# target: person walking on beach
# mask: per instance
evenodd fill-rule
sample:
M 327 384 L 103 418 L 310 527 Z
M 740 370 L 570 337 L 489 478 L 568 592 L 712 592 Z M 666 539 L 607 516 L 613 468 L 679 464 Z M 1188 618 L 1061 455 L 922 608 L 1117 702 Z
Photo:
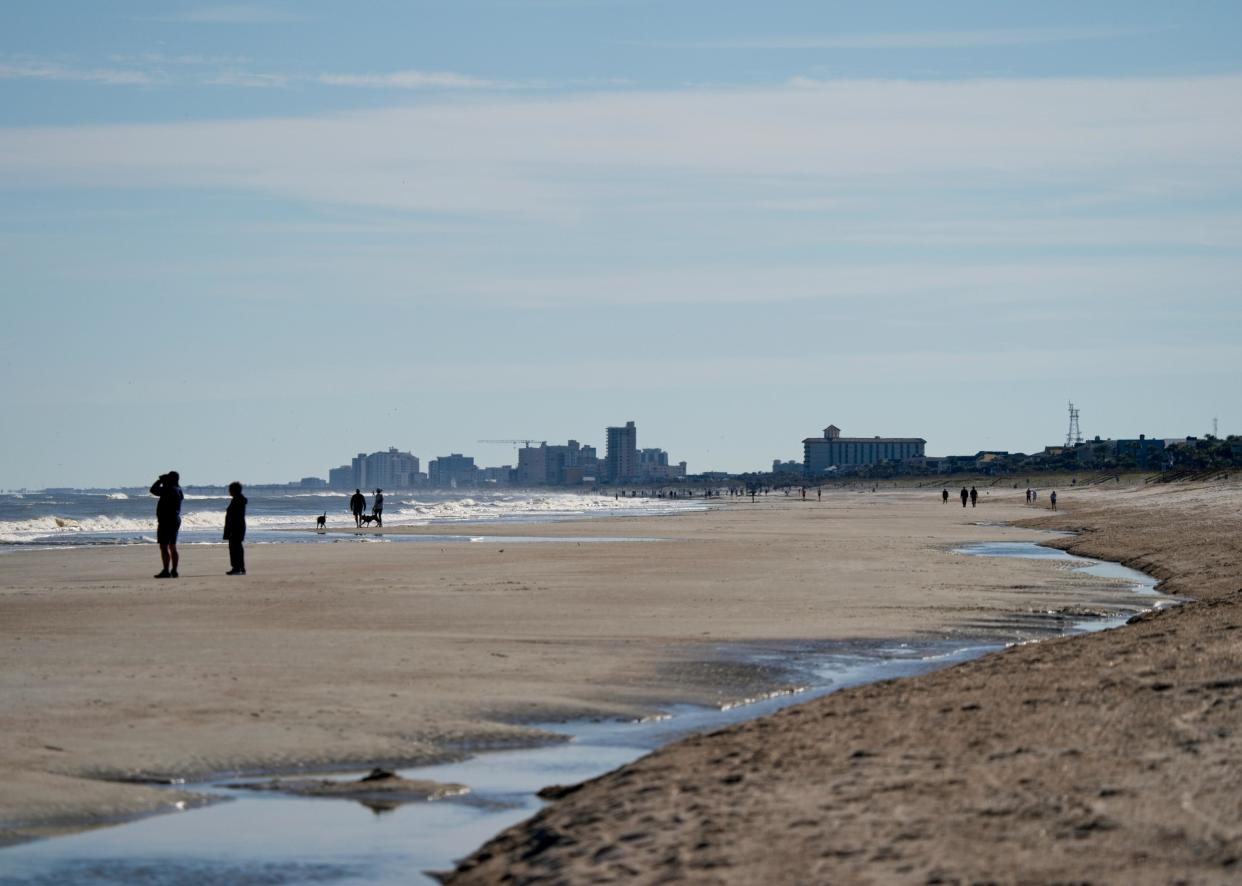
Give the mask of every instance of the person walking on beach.
M 976 507 L 978 494 L 976 489 L 973 485 L 970 489 L 969 495 L 971 504 L 971 507 Z
M 377 526 L 382 527 L 382 522 L 383 500 L 382 489 L 377 488 L 373 505 L 373 514 Z
M 963 487 L 960 492 L 960 499 L 963 508 L 966 508 L 969 497 L 969 493 L 967 489 Z
M 365 497 L 361 494 L 360 489 L 356 489 L 354 494 L 350 499 L 350 509 L 355 519 L 356 527 L 361 527 L 361 518 L 365 510 Z
M 247 499 L 242 493 L 242 484 L 235 481 L 229 484 L 228 489 L 231 499 L 225 514 L 223 539 L 228 542 L 230 563 L 230 569 L 225 575 L 245 575 L 243 542 L 246 530 L 245 514 Z
M 949 497 L 949 493 L 947 487 L 942 489 L 942 504 L 947 504 Z
M 1050 504 L 1051 510 L 1057 510 L 1057 494 L 1054 489 L 1050 494 Z
M 179 556 L 176 545 L 180 524 L 180 509 L 184 497 L 179 484 L 179 472 L 172 471 L 159 477 L 149 490 L 150 494 L 158 497 L 156 510 L 157 526 L 157 541 L 159 545 L 163 569 L 153 577 L 158 579 L 178 577 Z

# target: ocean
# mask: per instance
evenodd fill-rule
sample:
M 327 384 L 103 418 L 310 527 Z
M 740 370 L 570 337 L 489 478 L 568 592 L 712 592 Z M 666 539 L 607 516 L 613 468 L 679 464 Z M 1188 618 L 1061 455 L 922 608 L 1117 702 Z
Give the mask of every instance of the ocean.
M 56 491 L 0 493 L 0 550 L 156 543 L 155 498 L 144 488 L 107 491 Z M 616 498 L 611 494 L 545 490 L 415 490 L 385 492 L 384 526 L 419 526 L 473 523 L 538 523 L 586 517 L 656 515 L 707 507 L 703 499 Z M 247 491 L 247 543 L 314 543 L 333 539 L 314 532 L 316 517 L 326 513 L 328 528 L 354 528 L 348 505 L 349 493 L 336 491 L 261 488 Z M 220 543 L 228 494 L 215 490 L 184 494 L 180 544 Z M 368 514 L 374 496 L 367 495 Z

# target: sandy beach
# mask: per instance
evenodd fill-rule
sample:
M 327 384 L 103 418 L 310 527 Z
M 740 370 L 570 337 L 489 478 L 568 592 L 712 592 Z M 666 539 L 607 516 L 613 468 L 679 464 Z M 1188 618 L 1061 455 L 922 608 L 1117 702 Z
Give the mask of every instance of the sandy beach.
M 223 546 L 187 546 L 178 582 L 151 580 L 158 563 L 153 547 L 6 553 L 0 560 L 0 698 L 0 838 L 9 841 L 105 824 L 195 800 L 141 783 L 232 773 L 291 772 L 421 762 L 459 755 L 467 749 L 529 743 L 541 736 L 523 723 L 560 717 L 638 715 L 678 700 L 718 704 L 772 688 L 783 676 L 731 656 L 735 644 L 924 636 L 1035 638 L 1059 627 L 1054 612 L 1106 611 L 1135 604 L 1121 584 L 1090 580 L 1051 563 L 963 556 L 952 549 L 966 542 L 1044 538 L 1039 531 L 995 525 L 1032 515 L 1010 491 L 985 494 L 977 510 L 942 504 L 932 491 L 869 493 L 839 491 L 818 502 L 775 496 L 677 516 L 479 528 L 455 527 L 455 531 L 493 536 L 489 541 L 357 543 L 352 531 L 338 534 L 339 543 L 250 546 L 247 577 L 229 578 Z M 555 538 L 537 543 L 496 539 L 505 534 Z
M 1062 492 L 1063 511 L 1027 523 L 1080 532 L 1061 545 L 1077 553 L 1121 560 L 1163 578 L 1165 587 L 1198 601 L 1149 615 L 1114 631 L 1025 645 L 922 677 L 850 689 L 740 726 L 678 743 L 567 793 L 532 820 L 501 835 L 462 864 L 449 882 L 948 883 L 1237 883 L 1242 843 L 1242 494 L 1237 485 L 1159 487 Z

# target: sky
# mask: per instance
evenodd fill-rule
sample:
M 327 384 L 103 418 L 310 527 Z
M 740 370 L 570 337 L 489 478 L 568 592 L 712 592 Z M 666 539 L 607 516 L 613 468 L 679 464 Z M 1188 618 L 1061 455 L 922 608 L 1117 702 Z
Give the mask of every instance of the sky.
M 1034 450 L 1064 441 L 1072 399 L 1086 437 L 1175 436 L 1242 433 L 1242 6 L 1235 2 L 744 2 L 685 0 L 314 0 L 254 3 L 9 1 L 0 31 L 0 488 L 141 485 L 174 468 L 186 483 L 281 482 L 326 472 L 357 454 L 396 446 L 423 459 L 462 451 L 481 465 L 515 464 L 515 447 L 480 440 L 519 438 L 604 445 L 604 427 L 636 421 L 639 447 L 661 447 L 692 470 L 758 470 L 801 455 L 801 440 L 834 423 L 848 436 L 923 436 L 929 455 Z

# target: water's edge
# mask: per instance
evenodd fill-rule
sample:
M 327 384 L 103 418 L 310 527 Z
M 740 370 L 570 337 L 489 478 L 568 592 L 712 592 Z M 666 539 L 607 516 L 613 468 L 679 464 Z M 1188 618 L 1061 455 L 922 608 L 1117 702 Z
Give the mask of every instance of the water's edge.
M 718 647 L 719 656 L 785 670 L 798 688 L 721 709 L 681 705 L 666 706 L 664 715 L 636 722 L 582 721 L 530 724 L 567 739 L 550 745 L 481 753 L 453 762 L 400 769 L 402 777 L 470 785 L 466 796 L 392 806 L 236 790 L 219 781 L 177 786 L 223 801 L 185 815 L 157 815 L 118 826 L 0 849 L 7 873 L 0 882 L 10 884 L 143 882 L 153 884 L 222 879 L 238 883 L 409 883 L 414 871 L 444 870 L 499 832 L 535 813 L 543 805 L 536 793 L 548 785 L 577 783 L 610 771 L 685 735 L 747 720 L 851 686 L 924 673 L 985 655 L 1008 645 L 1002 641 L 929 639 L 871 643 L 813 643 L 760 647 Z M 1137 606 L 1109 618 L 1085 618 L 1060 625 L 1059 634 L 1106 629 L 1122 624 L 1134 613 L 1169 603 L 1154 591 L 1155 580 L 1117 564 L 1083 558 L 1033 543 L 990 543 L 956 548 L 962 554 L 1068 560 L 1089 574 L 1132 582 Z M 351 779 L 362 773 L 338 772 L 337 778 Z

